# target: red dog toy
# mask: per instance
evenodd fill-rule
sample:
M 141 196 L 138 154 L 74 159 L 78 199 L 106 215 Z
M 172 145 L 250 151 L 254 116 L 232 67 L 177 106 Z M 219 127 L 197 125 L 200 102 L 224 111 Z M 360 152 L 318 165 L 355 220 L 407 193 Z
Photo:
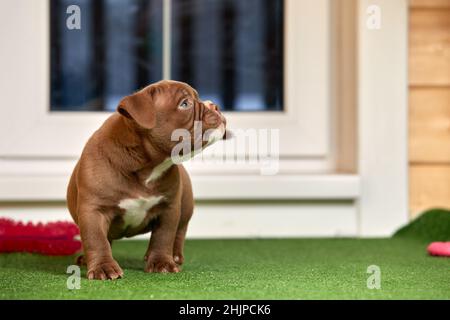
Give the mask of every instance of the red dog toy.
M 10 219 L 0 218 L 0 252 L 4 252 L 8 253 L 15 252 L 22 252 L 37 253 L 54 256 L 65 255 L 73 255 L 81 249 L 81 242 L 75 238 L 79 233 L 79 229 L 75 224 L 68 222 L 52 222 L 44 224 L 40 223 L 37 224 L 17 222 Z
M 450 257 L 450 242 L 434 242 L 430 244 L 427 249 L 429 254 L 435 256 L 441 256 Z

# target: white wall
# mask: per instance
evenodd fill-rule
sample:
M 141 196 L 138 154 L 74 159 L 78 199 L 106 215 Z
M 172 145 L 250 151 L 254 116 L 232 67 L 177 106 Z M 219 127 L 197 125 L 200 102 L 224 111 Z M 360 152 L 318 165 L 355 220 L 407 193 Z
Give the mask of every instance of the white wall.
M 250 238 L 269 237 L 273 238 L 284 237 L 333 237 L 338 236 L 345 237 L 358 235 L 355 204 L 349 201 L 331 202 L 301 202 L 297 201 L 279 202 L 256 202 L 203 202 L 197 203 L 188 231 L 188 238 Z M 16 204 L 0 204 L 0 217 L 8 217 L 16 220 L 37 222 L 60 221 L 72 221 L 67 209 L 63 203 L 30 203 L 26 205 L 20 203 Z M 141 235 L 136 238 L 148 238 L 148 235 Z

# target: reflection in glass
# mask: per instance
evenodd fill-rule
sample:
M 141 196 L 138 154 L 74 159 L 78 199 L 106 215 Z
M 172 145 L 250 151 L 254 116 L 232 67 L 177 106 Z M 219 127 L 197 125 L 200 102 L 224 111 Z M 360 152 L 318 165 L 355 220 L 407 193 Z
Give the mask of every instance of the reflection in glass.
M 122 97 L 163 78 L 163 0 L 50 0 L 51 8 L 51 110 L 62 111 L 93 111 L 114 110 Z M 187 82 L 196 88 L 204 99 L 213 100 L 225 110 L 238 111 L 282 111 L 283 100 L 283 0 L 171 0 L 171 54 L 170 58 L 172 79 Z M 68 30 L 66 20 L 70 15 L 66 11 L 70 5 L 78 5 L 81 10 L 81 30 Z
M 51 110 L 88 110 L 92 111 L 111 110 L 115 109 L 120 98 L 152 82 L 162 79 L 162 0 L 51 0 Z M 66 27 L 67 7 L 74 4 L 81 8 L 81 30 L 70 30 Z
M 213 100 L 227 110 L 282 110 L 283 100 L 283 0 L 172 0 L 172 78 L 192 84 L 205 99 Z

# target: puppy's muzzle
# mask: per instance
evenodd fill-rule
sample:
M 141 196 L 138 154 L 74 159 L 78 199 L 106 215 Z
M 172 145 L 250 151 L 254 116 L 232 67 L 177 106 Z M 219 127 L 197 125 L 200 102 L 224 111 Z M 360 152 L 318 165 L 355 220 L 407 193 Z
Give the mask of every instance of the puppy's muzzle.
M 221 139 L 225 139 L 230 137 L 231 136 L 226 129 L 226 119 L 222 113 L 221 112 L 219 106 L 210 101 L 207 101 L 203 102 L 204 106 L 205 106 L 204 121 L 205 123 L 208 128 L 216 128 L 223 127 L 225 128 L 223 136 Z
M 219 106 L 210 101 L 206 101 L 204 102 L 205 110 L 204 118 L 206 124 L 211 126 L 212 127 L 216 127 L 222 123 L 226 124 L 226 120 L 225 118 L 220 111 L 220 110 Z

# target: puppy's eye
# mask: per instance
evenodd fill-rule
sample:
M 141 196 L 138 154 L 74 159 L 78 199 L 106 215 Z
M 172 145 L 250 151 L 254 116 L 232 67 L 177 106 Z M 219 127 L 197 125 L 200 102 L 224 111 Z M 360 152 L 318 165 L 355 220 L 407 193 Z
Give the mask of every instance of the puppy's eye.
M 191 107 L 192 105 L 192 101 L 188 100 L 190 99 L 186 99 L 182 101 L 179 106 L 180 109 L 187 109 Z

